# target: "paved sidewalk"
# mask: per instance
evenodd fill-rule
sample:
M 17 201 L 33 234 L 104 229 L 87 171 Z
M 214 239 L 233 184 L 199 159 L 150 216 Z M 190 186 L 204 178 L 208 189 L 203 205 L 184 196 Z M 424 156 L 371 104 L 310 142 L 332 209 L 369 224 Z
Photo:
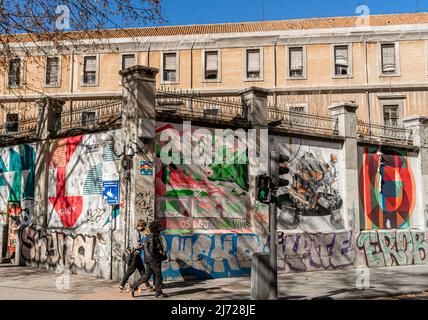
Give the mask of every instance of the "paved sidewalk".
M 407 267 L 399 267 L 370 269 L 370 288 L 362 291 L 356 287 L 357 273 L 355 269 L 279 275 L 279 299 L 370 299 L 414 293 L 422 294 L 423 298 L 428 299 L 428 266 L 409 266 Z M 0 265 L 0 299 L 80 300 L 84 299 L 97 300 L 111 299 L 116 300 L 132 299 L 129 293 L 122 293 L 118 291 L 118 282 L 110 281 L 75 275 L 70 276 L 70 289 L 58 289 L 57 285 L 60 274 L 44 270 L 25 267 L 17 267 L 10 265 Z M 192 281 L 181 281 L 167 282 L 164 291 L 171 296 L 167 299 L 200 300 L 208 299 L 219 300 L 250 299 L 250 277 Z M 138 299 L 155 299 L 152 293 L 146 293 L 138 294 Z

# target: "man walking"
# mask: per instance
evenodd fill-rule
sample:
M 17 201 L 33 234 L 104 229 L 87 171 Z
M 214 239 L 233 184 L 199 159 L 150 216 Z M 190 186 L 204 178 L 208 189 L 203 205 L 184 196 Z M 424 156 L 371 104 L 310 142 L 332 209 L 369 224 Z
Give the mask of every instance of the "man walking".
M 159 222 L 155 221 L 149 225 L 150 234 L 147 237 L 145 242 L 144 249 L 145 253 L 144 256 L 146 264 L 146 273 L 131 286 L 131 294 L 134 298 L 134 293 L 142 283 L 146 283 L 150 279 L 151 275 L 154 275 L 155 283 L 155 290 L 156 292 L 155 297 L 167 297 L 168 295 L 162 292 L 162 272 L 161 265 L 162 261 L 167 259 L 160 235 L 161 230 L 161 226 Z
M 146 228 L 147 224 L 143 219 L 139 219 L 137 222 L 136 228 L 133 232 L 131 238 L 131 250 L 130 254 L 128 258 L 128 269 L 119 287 L 120 291 L 126 291 L 125 286 L 128 280 L 137 269 L 142 277 L 146 272 L 145 268 L 144 263 L 141 257 L 141 252 L 143 249 L 143 244 L 141 239 L 147 236 L 148 232 Z M 144 282 L 147 289 L 154 289 L 148 282 L 149 278 Z

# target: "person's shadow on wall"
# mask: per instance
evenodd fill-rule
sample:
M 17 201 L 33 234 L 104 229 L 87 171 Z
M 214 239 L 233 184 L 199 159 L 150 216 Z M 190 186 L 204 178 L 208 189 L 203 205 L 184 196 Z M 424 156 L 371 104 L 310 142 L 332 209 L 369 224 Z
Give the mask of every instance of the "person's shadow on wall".
M 176 282 L 166 285 L 170 288 L 175 287 L 185 287 L 202 282 L 208 279 L 215 279 L 212 275 L 207 272 L 195 268 L 187 264 L 184 260 L 178 258 L 174 260 L 178 263 L 178 265 L 180 274 L 184 281 L 182 282 Z

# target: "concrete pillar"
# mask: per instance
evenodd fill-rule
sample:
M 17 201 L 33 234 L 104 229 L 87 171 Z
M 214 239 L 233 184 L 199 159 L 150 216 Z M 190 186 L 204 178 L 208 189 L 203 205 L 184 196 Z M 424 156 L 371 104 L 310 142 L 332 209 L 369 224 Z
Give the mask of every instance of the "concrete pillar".
M 414 168 L 417 190 L 417 202 L 414 213 L 412 227 L 424 230 L 426 228 L 428 228 L 428 215 L 425 207 L 427 203 L 425 199 L 428 199 L 428 117 L 422 116 L 412 116 L 404 119 L 403 123 L 406 129 L 410 129 L 411 131 L 414 147 L 418 148 L 418 152 L 415 154 L 417 166 Z
M 267 126 L 268 120 L 268 109 L 267 111 L 268 102 L 267 98 L 270 91 L 266 89 L 255 87 L 250 87 L 240 92 L 241 100 L 243 104 L 246 109 L 245 113 L 247 118 L 247 122 L 255 126 Z
M 122 77 L 124 100 L 122 115 L 122 125 L 126 147 L 125 152 L 131 145 L 136 153 L 132 160 L 130 174 L 129 197 L 128 201 L 129 205 L 129 218 L 128 225 L 132 231 L 137 219 L 142 218 L 148 221 L 153 221 L 155 213 L 154 209 L 155 176 L 154 168 L 155 156 L 155 142 L 156 94 L 155 79 L 158 69 L 138 65 L 122 70 L 119 72 Z M 146 164 L 153 169 L 151 175 L 145 170 L 140 170 L 140 166 Z
M 350 212 L 359 212 L 358 185 L 358 154 L 357 131 L 357 122 L 356 111 L 359 105 L 349 102 L 339 102 L 331 105 L 327 108 L 331 111 L 332 116 L 337 118 L 339 135 L 343 137 L 344 141 L 342 151 L 342 157 L 338 160 L 342 162 L 339 167 L 345 170 L 344 181 L 342 186 L 344 205 L 345 221 L 353 220 L 353 225 L 348 224 L 347 229 L 352 227 L 358 232 L 360 228 L 360 222 L 358 218 L 346 216 Z

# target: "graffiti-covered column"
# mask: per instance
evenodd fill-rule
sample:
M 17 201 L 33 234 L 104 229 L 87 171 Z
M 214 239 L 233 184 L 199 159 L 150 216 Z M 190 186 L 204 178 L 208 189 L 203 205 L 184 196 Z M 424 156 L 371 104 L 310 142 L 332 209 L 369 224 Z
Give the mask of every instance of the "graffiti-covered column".
M 344 221 L 348 221 L 347 227 L 345 223 L 345 228 L 352 229 L 357 233 L 359 230 L 359 218 L 357 214 L 359 206 L 358 192 L 358 156 L 357 133 L 357 122 L 356 111 L 358 107 L 356 104 L 349 102 L 341 102 L 330 105 L 328 108 L 331 112 L 333 117 L 337 117 L 338 134 L 344 138 L 341 161 L 342 161 L 341 166 L 345 171 L 343 188 L 344 202 L 345 214 L 347 214 Z
M 124 103 L 122 117 L 122 121 L 127 153 L 131 145 L 135 152 L 130 169 L 129 192 L 127 202 L 129 206 L 128 235 L 130 227 L 132 229 L 137 219 L 142 218 L 151 222 L 154 218 L 154 201 L 155 181 L 153 164 L 155 159 L 155 103 L 156 96 L 155 79 L 158 69 L 142 66 L 134 66 L 120 71 L 122 78 L 124 93 Z
M 403 123 L 406 128 L 411 130 L 414 148 L 415 147 L 419 149 L 416 159 L 415 178 L 420 180 L 416 182 L 417 187 L 418 185 L 416 199 L 423 199 L 428 199 L 428 117 L 420 116 L 412 116 L 404 119 Z M 425 200 L 425 203 L 419 203 L 419 206 L 416 206 L 413 217 L 412 227 L 418 229 L 425 230 L 428 226 L 428 202 Z

